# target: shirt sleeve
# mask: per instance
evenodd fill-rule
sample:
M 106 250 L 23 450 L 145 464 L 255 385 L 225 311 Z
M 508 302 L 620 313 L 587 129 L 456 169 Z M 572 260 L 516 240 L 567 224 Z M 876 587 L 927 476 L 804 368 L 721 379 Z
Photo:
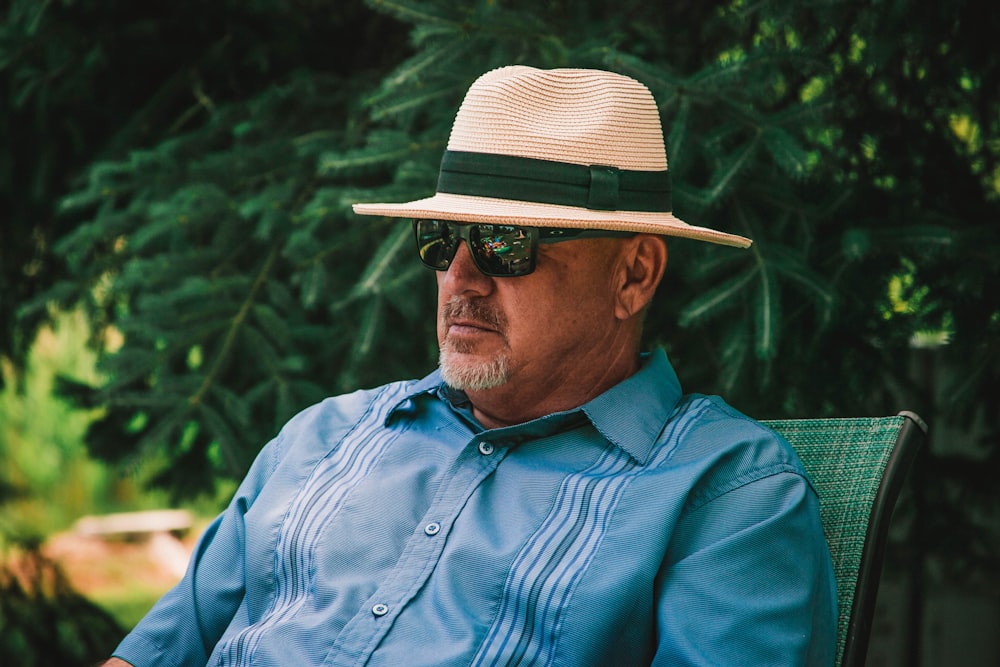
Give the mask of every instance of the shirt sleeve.
M 678 526 L 656 589 L 659 639 L 654 665 L 833 665 L 836 640 L 836 592 L 829 553 L 820 522 L 816 495 L 805 476 L 784 469 L 749 481 L 736 481 L 731 488 L 722 489 L 689 508 Z
M 137 667 L 205 665 L 211 652 L 241 605 L 244 596 L 245 514 L 276 465 L 277 439 L 262 450 L 225 511 L 216 518 L 204 532 L 193 553 L 186 573 L 180 582 L 163 596 L 119 645 L 113 654 Z

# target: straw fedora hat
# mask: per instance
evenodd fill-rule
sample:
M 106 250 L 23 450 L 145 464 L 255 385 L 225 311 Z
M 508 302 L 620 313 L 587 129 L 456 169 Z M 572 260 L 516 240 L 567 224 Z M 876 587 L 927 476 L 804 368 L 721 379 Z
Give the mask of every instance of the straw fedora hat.
M 459 108 L 441 164 L 436 195 L 407 203 L 359 203 L 352 206 L 356 214 L 408 218 L 431 218 L 467 222 L 630 231 L 688 238 L 744 248 L 752 244 L 749 238 L 684 223 L 671 213 L 670 180 L 658 108 L 648 88 L 632 78 L 607 71 L 583 69 L 543 70 L 525 66 L 507 66 L 487 72 L 472 84 Z

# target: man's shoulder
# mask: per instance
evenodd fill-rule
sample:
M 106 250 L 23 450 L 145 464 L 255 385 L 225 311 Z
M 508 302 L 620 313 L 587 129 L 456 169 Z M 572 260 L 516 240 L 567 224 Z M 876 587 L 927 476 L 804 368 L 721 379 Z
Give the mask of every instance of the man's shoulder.
M 693 393 L 684 395 L 678 403 L 675 418 L 687 420 L 691 428 L 712 429 L 751 434 L 777 435 L 775 432 L 759 421 L 736 408 L 720 396 Z
M 804 475 L 804 470 L 794 450 L 782 436 L 764 424 L 740 411 L 718 396 L 688 394 L 679 402 L 677 410 L 665 429 L 662 437 L 663 443 L 672 445 L 671 464 L 700 462 L 704 467 L 748 476 L 765 475 L 778 471 L 786 471 Z
M 328 397 L 303 409 L 288 421 L 283 430 L 295 429 L 305 426 L 313 426 L 323 422 L 354 422 L 366 415 L 390 411 L 409 396 L 417 391 L 420 380 L 400 380 L 369 388 L 362 388 L 349 392 Z
M 394 408 L 415 392 L 418 380 L 401 380 L 374 387 L 360 389 L 328 397 L 303 409 L 286 421 L 268 447 L 272 468 L 291 455 L 294 460 L 304 457 L 310 461 L 318 453 L 327 451 L 361 423 L 366 422 L 379 427 Z

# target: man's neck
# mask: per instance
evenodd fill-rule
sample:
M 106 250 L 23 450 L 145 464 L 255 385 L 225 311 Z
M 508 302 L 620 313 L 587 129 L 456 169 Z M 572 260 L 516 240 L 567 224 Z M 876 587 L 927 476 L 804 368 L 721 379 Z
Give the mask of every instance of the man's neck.
M 639 352 L 630 350 L 626 353 L 623 349 L 621 354 L 603 364 L 577 364 L 574 373 L 561 377 L 551 377 L 541 386 L 526 386 L 515 379 L 500 386 L 485 390 L 470 390 L 466 392 L 472 406 L 473 415 L 486 428 L 491 429 L 523 423 L 550 414 L 574 409 L 590 401 L 632 375 L 640 368 Z

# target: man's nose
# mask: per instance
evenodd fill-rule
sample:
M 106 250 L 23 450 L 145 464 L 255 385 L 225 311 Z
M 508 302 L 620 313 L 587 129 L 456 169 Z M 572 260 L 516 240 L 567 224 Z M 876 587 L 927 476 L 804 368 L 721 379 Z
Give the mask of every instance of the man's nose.
M 484 295 L 492 291 L 494 279 L 483 274 L 475 264 L 466 242 L 461 242 L 448 268 L 443 274 L 440 285 L 453 294 L 468 293 Z

